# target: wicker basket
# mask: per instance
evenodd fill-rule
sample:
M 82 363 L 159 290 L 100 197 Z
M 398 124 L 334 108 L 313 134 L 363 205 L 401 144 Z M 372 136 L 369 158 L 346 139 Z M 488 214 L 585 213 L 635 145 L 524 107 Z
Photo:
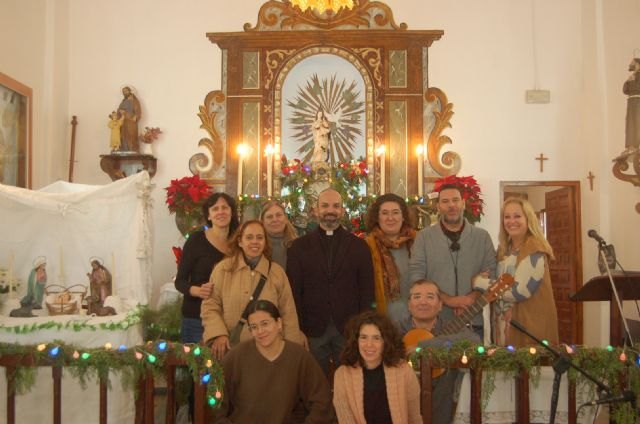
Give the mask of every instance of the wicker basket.
M 53 284 L 45 287 L 45 303 L 49 313 L 49 315 L 64 315 L 77 314 L 87 291 L 87 287 L 79 284 L 68 287 Z

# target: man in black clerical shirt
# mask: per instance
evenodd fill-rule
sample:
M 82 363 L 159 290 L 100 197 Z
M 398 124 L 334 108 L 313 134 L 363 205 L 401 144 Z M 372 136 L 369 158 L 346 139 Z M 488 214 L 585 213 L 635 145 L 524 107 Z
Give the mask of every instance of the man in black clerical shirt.
M 294 241 L 288 250 L 287 257 L 287 272 L 291 285 L 301 328 L 308 338 L 310 351 L 318 361 L 325 372 L 328 373 L 330 359 L 337 366 L 345 341 L 343 334 L 346 321 L 352 316 L 373 306 L 374 298 L 373 265 L 369 249 L 365 241 L 346 231 L 340 224 L 344 211 L 340 194 L 330 187 L 319 194 L 316 209 L 319 225 L 318 229 Z

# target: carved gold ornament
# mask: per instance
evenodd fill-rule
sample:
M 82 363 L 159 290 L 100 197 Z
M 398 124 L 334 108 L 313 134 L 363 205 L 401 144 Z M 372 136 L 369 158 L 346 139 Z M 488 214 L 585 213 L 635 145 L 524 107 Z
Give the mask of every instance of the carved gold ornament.
M 332 11 L 336 14 L 340 9 L 345 8 L 349 9 L 353 8 L 354 4 L 353 0 L 291 0 L 291 4 L 294 6 L 298 6 L 303 12 L 310 8 L 314 9 L 321 13 L 328 11 Z

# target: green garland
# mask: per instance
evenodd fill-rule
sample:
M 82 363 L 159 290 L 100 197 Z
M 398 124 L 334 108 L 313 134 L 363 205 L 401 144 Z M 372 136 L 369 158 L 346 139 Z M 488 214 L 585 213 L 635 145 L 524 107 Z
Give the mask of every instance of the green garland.
M 436 367 L 468 367 L 482 370 L 484 375 L 481 404 L 483 409 L 487 406 L 488 401 L 495 388 L 495 377 L 498 372 L 506 373 L 507 377 L 514 377 L 523 371 L 527 371 L 535 387 L 539 382 L 541 364 L 551 364 L 554 359 L 550 353 L 542 348 L 525 348 L 515 349 L 511 347 L 483 346 L 466 341 L 459 341 L 446 348 L 427 348 L 419 350 L 409 358 L 415 369 L 419 369 L 420 358 L 430 358 Z M 634 393 L 640 396 L 640 345 L 631 348 L 591 348 L 563 345 L 556 347 L 574 363 L 595 378 L 611 387 L 616 397 L 620 391 L 619 384 L 621 376 L 625 375 Z M 612 415 L 616 423 L 633 424 L 638 416 L 635 410 L 626 405 L 614 409 Z M 575 382 L 577 386 L 589 390 L 593 390 L 593 384 L 574 369 L 570 368 L 567 374 L 570 381 Z
M 23 334 L 28 334 L 36 331 L 53 329 L 58 330 L 72 330 L 77 332 L 82 331 L 95 331 L 99 330 L 114 331 L 119 331 L 126 330 L 132 326 L 141 323 L 141 313 L 143 309 L 140 305 L 129 312 L 122 321 L 96 324 L 87 324 L 90 318 L 88 315 L 85 321 L 73 321 L 61 322 L 49 321 L 42 323 L 37 323 L 14 326 L 9 326 L 0 324 L 0 330 L 8 333 Z
M 297 229 L 299 233 L 303 234 L 315 228 L 317 224 L 312 210 L 317 201 L 316 187 L 320 184 L 328 184 L 342 196 L 345 213 L 343 224 L 348 230 L 356 232 L 364 230 L 364 217 L 369 207 L 377 198 L 376 194 L 361 194 L 360 187 L 367 184 L 368 170 L 364 161 L 341 162 L 332 166 L 326 166 L 320 172 L 312 170 L 310 165 L 303 163 L 296 159 L 284 164 L 277 178 L 281 189 L 279 194 L 270 197 L 253 194 L 243 194 L 238 197 L 238 207 L 241 215 L 258 216 L 263 205 L 266 201 L 274 199 L 284 205 L 289 219 Z M 432 215 L 437 213 L 436 202 L 428 197 L 413 195 L 404 199 L 409 206 L 418 206 L 423 214 Z
M 148 342 L 143 345 L 128 348 L 124 346 L 114 348 L 108 344 L 101 348 L 84 349 L 57 340 L 53 342 L 36 345 L 23 345 L 0 343 L 0 362 L 8 357 L 18 359 L 18 363 L 29 364 L 16 366 L 15 379 L 16 391 L 19 395 L 29 391 L 35 383 L 35 374 L 37 366 L 62 366 L 75 378 L 79 380 L 81 387 L 85 388 L 89 379 L 104 378 L 110 386 L 109 373 L 121 374 L 122 389 L 131 389 L 136 393 L 138 379 L 150 371 L 157 377 L 165 375 L 165 365 L 170 357 L 186 364 L 193 378 L 206 385 L 207 402 L 213 408 L 219 408 L 224 395 L 224 379 L 221 365 L 214 360 L 209 349 L 195 344 L 185 344 L 162 341 Z

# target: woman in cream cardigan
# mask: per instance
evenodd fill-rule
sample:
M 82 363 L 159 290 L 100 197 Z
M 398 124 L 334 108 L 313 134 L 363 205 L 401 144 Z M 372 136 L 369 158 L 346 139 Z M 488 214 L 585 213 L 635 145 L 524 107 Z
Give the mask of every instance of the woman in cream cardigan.
M 388 318 L 374 311 L 366 311 L 352 318 L 346 326 L 346 345 L 341 357 L 342 365 L 336 370 L 334 378 L 334 396 L 333 401 L 340 424 L 393 423 L 422 424 L 420 409 L 420 388 L 416 375 L 404 358 L 404 347 L 399 333 Z
M 221 359 L 231 347 L 230 333 L 238 323 L 246 306 L 252 299 L 252 295 L 262 276 L 267 277 L 264 286 L 258 298 L 268 300 L 275 304 L 281 313 L 284 338 L 305 345 L 306 338 L 299 328 L 297 314 L 291 288 L 285 272 L 278 264 L 270 260 L 270 249 L 265 228 L 260 221 L 252 220 L 243 223 L 230 242 L 230 256 L 219 262 L 213 270 L 210 279 L 214 286 L 211 296 L 202 302 L 201 313 L 204 329 L 203 339 L 217 359 Z M 239 341 L 250 340 L 251 336 L 245 324 L 240 332 Z
M 552 248 L 546 239 L 531 204 L 522 198 L 511 197 L 504 201 L 501 211 L 501 222 L 499 236 L 497 275 L 505 273 L 512 275 L 516 282 L 511 289 L 503 294 L 492 306 L 492 327 L 496 344 L 502 346 L 524 347 L 535 343 L 535 341 L 511 326 L 511 320 L 516 320 L 536 336 L 554 345 L 559 343 L 557 312 L 549 269 L 549 262 L 554 259 Z M 477 276 L 474 280 L 475 286 L 484 289 L 488 287 L 488 279 L 486 274 Z

